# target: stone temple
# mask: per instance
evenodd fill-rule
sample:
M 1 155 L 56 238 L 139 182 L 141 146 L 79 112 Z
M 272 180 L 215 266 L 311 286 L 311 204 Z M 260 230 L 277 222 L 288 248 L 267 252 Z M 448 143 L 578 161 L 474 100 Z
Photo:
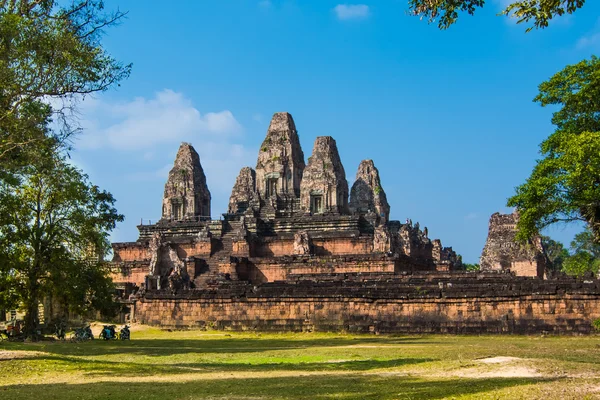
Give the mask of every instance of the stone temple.
M 259 150 L 255 168 L 243 167 L 233 186 L 226 215 L 219 219 L 211 219 L 211 196 L 199 155 L 189 143 L 182 143 L 165 186 L 160 220 L 154 224 L 138 225 L 139 237 L 135 242 L 113 243 L 112 276 L 120 291 L 133 319 L 145 323 L 175 327 L 214 326 L 226 329 L 337 330 L 379 332 L 529 332 L 547 328 L 548 322 L 531 310 L 531 293 L 546 293 L 549 297 L 536 299 L 537 303 L 558 304 L 563 300 L 562 286 L 499 272 L 511 269 L 524 275 L 539 276 L 536 253 L 520 253 L 516 264 L 509 259 L 516 249 L 506 250 L 511 222 L 490 223 L 490 237 L 482 258 L 486 273 L 470 274 L 460 271 L 461 261 L 451 247 L 443 247 L 440 239 L 430 240 L 427 228 L 415 223 L 390 220 L 390 208 L 379 172 L 372 160 L 363 160 L 358 166 L 354 181 L 350 187 L 336 142 L 331 136 L 316 137 L 310 157 L 305 161 L 294 120 L 288 112 L 274 114 Z M 582 296 L 562 309 L 568 315 L 561 317 L 559 330 L 588 331 L 591 325 L 581 317 L 600 314 L 599 285 L 590 288 L 565 283 L 566 287 Z M 595 306 L 584 312 L 578 308 L 584 296 L 592 296 Z
M 139 225 L 140 237 L 136 243 L 114 243 L 114 262 L 119 262 L 128 272 L 127 283 L 148 288 L 184 287 L 200 288 L 213 284 L 241 280 L 256 284 L 285 280 L 302 274 L 361 273 L 394 273 L 417 270 L 429 271 L 454 269 L 460 264 L 452 248 L 443 248 L 439 240 L 430 240 L 417 224 L 389 221 L 390 210 L 377 168 L 372 160 L 363 160 L 358 167 L 354 184 L 350 191 L 335 139 L 329 136 L 317 137 L 311 154 L 306 165 L 293 117 L 288 113 L 275 113 L 259 151 L 255 169 L 245 167 L 241 170 L 232 190 L 227 213 L 219 220 L 210 219 L 211 197 L 199 156 L 190 144 L 182 143 L 166 183 L 162 205 L 162 218 L 154 225 Z

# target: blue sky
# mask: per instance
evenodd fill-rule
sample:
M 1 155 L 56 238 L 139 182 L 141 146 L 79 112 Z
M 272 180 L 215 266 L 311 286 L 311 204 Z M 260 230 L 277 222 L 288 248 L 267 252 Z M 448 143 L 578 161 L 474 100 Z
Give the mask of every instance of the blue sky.
M 122 25 L 108 30 L 102 43 L 117 59 L 133 64 L 132 76 L 119 87 L 82 101 L 80 117 L 84 131 L 75 142 L 72 161 L 90 175 L 92 181 L 115 195 L 118 208 L 127 218 L 112 235 L 114 241 L 136 241 L 140 219 L 156 221 L 160 216 L 162 194 L 166 177 L 181 141 L 191 142 L 199 153 L 212 195 L 213 219 L 225 212 L 231 188 L 241 167 L 254 165 L 272 113 L 286 110 L 294 116 L 306 159 L 317 136 L 328 135 L 335 137 L 350 186 L 361 159 L 373 158 L 391 206 L 391 218 L 403 221 L 408 218 L 429 228 L 430 235 L 453 247 L 468 262 L 477 262 L 486 238 L 490 214 L 506 210 L 505 201 L 528 176 L 538 156 L 538 144 L 552 132 L 551 111 L 532 102 L 539 84 L 567 65 L 589 57 L 600 50 L 600 4 L 590 1 L 574 15 L 560 18 L 547 29 L 525 33 L 525 27 L 497 15 L 504 0 L 491 1 L 473 17 L 460 16 L 458 24 L 445 31 L 407 14 L 406 0 L 364 0 L 354 3 L 319 0 L 236 0 L 175 2 L 106 0 L 106 8 L 129 11 Z M 568 242 L 577 228 L 557 227 L 549 232 L 557 240 Z

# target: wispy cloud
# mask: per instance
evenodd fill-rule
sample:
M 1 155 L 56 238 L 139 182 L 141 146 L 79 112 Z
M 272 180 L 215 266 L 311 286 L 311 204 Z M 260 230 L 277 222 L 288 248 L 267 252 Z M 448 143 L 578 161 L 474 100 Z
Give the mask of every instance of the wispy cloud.
M 478 214 L 474 212 L 471 212 L 465 216 L 464 219 L 467 220 L 473 220 L 478 218 Z
M 600 32 L 584 36 L 579 39 L 576 44 L 576 49 L 578 50 L 591 49 L 596 49 L 600 48 Z
M 85 100 L 82 105 L 82 113 L 84 117 L 81 124 L 85 131 L 77 145 L 78 148 L 87 149 L 110 147 L 116 150 L 131 150 L 146 149 L 158 144 L 205 138 L 217 135 L 221 137 L 235 135 L 242 130 L 241 126 L 229 110 L 201 114 L 183 94 L 166 89 L 156 93 L 154 97 L 150 99 L 140 97 L 128 102 L 112 104 L 97 100 L 87 105 Z
M 259 1 L 258 6 L 261 8 L 266 9 L 271 8 L 272 4 L 273 3 L 269 0 L 261 0 L 263 1 Z
M 352 20 L 365 19 L 370 16 L 370 9 L 368 5 L 362 4 L 338 4 L 333 10 L 339 20 Z
M 80 123 L 83 129 L 75 144 L 76 150 L 97 154 L 104 152 L 108 154 L 122 153 L 116 158 L 145 160 L 144 162 L 130 166 L 124 171 L 123 178 L 129 181 L 143 181 L 164 182 L 173 165 L 174 155 L 182 141 L 190 142 L 198 152 L 211 189 L 216 198 L 226 199 L 241 167 L 255 163 L 256 152 L 238 143 L 243 137 L 243 129 L 230 110 L 201 113 L 184 94 L 167 89 L 156 93 L 152 98 L 137 97 L 129 101 L 112 102 L 102 99 L 87 99 L 80 104 Z

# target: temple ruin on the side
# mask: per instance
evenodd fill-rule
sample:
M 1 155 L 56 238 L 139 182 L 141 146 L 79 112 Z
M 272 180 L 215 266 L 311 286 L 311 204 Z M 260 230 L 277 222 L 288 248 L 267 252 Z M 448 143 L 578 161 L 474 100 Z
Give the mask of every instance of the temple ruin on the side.
M 461 261 L 451 247 L 444 247 L 439 239 L 430 240 L 427 228 L 411 221 L 401 222 L 390 219 L 390 208 L 379 172 L 372 160 L 362 160 L 350 187 L 335 139 L 329 136 L 316 137 L 311 155 L 306 162 L 292 115 L 284 112 L 274 115 L 260 148 L 255 168 L 243 167 L 233 186 L 227 212 L 221 219 L 211 219 L 211 196 L 199 156 L 189 143 L 181 145 L 165 186 L 161 219 L 154 224 L 138 225 L 139 237 L 135 242 L 113 244 L 114 257 L 111 263 L 114 280 L 131 309 L 132 318 L 145 323 L 173 326 L 213 326 L 232 329 L 387 331 L 392 332 L 527 332 L 545 329 L 587 331 L 592 327 L 584 318 L 600 314 L 599 285 L 547 283 L 539 279 L 543 274 L 543 258 L 536 242 L 521 248 L 514 240 L 515 215 L 494 215 L 490 221 L 490 233 L 481 259 L 482 273 L 470 274 L 460 271 Z M 566 315 L 550 319 L 539 317 L 544 308 L 530 308 L 533 303 L 547 304 Z M 567 305 L 563 296 L 565 290 L 578 293 Z M 594 300 L 592 308 L 580 309 L 581 301 Z

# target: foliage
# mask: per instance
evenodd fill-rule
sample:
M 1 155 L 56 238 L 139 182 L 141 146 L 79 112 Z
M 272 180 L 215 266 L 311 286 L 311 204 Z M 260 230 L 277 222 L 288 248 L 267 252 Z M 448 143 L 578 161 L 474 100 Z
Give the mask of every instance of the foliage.
M 582 232 L 576 235 L 574 239 L 571 243 L 570 248 L 572 255 L 565 259 L 563 267 L 563 271 L 569 275 L 582 276 L 591 273 L 595 275 L 598 273 L 600 264 L 600 244 L 594 242 L 594 237 L 588 228 Z
M 516 194 L 508 200 L 508 205 L 516 207 L 520 213 L 517 239 L 525 240 L 549 225 L 560 222 L 582 221 L 586 223 L 593 235 L 595 243 L 600 241 L 600 60 L 594 56 L 589 60 L 585 60 L 577 64 L 568 66 L 539 86 L 540 93 L 534 100 L 543 106 L 557 105 L 561 108 L 553 114 L 552 121 L 556 128 L 555 132 L 540 145 L 543 158 L 538 161 L 531 175 L 525 183 L 516 189 Z
M 125 15 L 121 12 L 105 13 L 102 0 L 76 0 L 68 2 L 60 2 L 56 0 L 0 0 L 0 162 L 6 168 L 27 165 L 31 159 L 36 158 L 35 150 L 42 142 L 67 143 L 70 136 L 77 131 L 69 117 L 78 96 L 106 90 L 128 76 L 131 66 L 119 63 L 106 53 L 100 44 L 100 38 L 105 28 L 115 24 Z M 45 127 L 52 111 L 60 128 L 50 132 Z M 59 99 L 68 101 L 60 105 Z
M 600 318 L 595 320 L 594 320 L 592 324 L 594 328 L 596 331 L 600 331 Z
M 476 263 L 462 263 L 464 270 L 469 271 L 480 271 L 480 264 Z
M 547 236 L 542 236 L 542 245 L 550 263 L 549 269 L 556 271 L 561 271 L 563 266 L 564 261 L 570 256 L 568 251 L 561 242 L 556 241 Z
M 569 275 L 577 276 L 581 277 L 589 273 L 597 274 L 599 269 L 600 260 L 593 257 L 594 256 L 587 252 L 578 252 L 565 259 L 563 265 L 563 271 Z
M 526 28 L 527 32 L 534 28 L 543 28 L 547 27 L 551 19 L 567 14 L 571 14 L 584 5 L 585 0 L 514 0 L 499 14 L 518 19 L 516 23 L 533 22 L 533 27 Z M 409 0 L 409 7 L 412 14 L 427 19 L 429 23 L 437 22 L 439 29 L 446 29 L 456 22 L 460 13 L 474 14 L 477 9 L 485 5 L 485 0 Z
M 585 252 L 590 253 L 595 259 L 600 259 L 600 244 L 596 243 L 592 234 L 588 228 L 582 232 L 578 233 L 574 238 L 570 245 L 571 249 L 574 253 Z
M 123 217 L 113 206 L 115 201 L 112 195 L 89 183 L 88 177 L 59 157 L 47 157 L 38 163 L 21 169 L 16 180 L 1 182 L 0 187 L 0 258 L 3 262 L 0 266 L 0 285 L 9 285 L 13 290 L 8 298 L 0 298 L 8 307 L 18 301 L 24 306 L 26 313 L 26 330 L 31 333 L 37 329 L 37 311 L 39 302 L 48 297 L 59 302 L 72 311 L 80 313 L 93 309 L 110 311 L 113 304 L 112 296 L 114 289 L 103 260 L 109 249 L 108 234 Z

